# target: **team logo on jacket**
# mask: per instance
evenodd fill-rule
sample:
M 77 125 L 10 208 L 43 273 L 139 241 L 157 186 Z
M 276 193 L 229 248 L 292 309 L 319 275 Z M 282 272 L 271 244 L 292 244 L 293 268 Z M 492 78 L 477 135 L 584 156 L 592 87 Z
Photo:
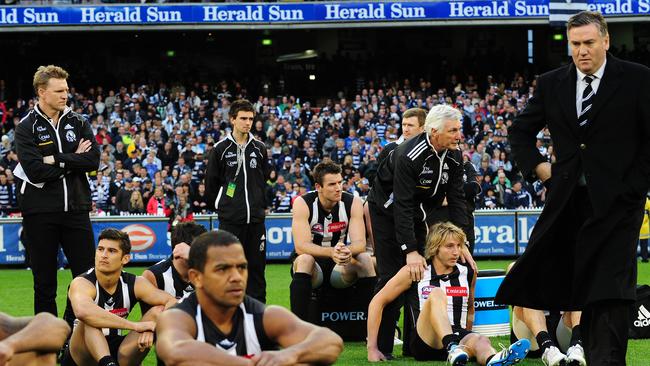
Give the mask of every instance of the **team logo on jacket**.
M 441 184 L 446 184 L 448 181 L 449 177 L 448 172 L 444 171 L 441 176 Z
M 132 224 L 123 228 L 122 231 L 126 232 L 129 236 L 131 243 L 133 252 L 141 252 L 153 247 L 156 242 L 156 234 L 149 226 L 141 224 Z
M 75 128 L 71 125 L 69 124 L 68 124 L 63 128 L 66 130 L 70 130 Z
M 66 140 L 69 142 L 74 142 L 76 139 L 76 135 L 73 130 L 68 130 L 66 133 Z
M 255 158 L 251 158 L 250 163 L 250 167 L 251 169 L 255 169 L 257 166 L 257 162 Z
M 336 232 L 340 232 L 346 229 L 347 225 L 347 223 L 345 222 L 333 222 L 328 225 L 328 232 L 332 233 Z

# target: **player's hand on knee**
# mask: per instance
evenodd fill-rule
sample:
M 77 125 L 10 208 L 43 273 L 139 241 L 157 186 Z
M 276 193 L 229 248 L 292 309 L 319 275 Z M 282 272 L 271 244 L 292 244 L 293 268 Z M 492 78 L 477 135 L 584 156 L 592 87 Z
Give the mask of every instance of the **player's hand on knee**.
M 294 365 L 298 362 L 297 358 L 293 353 L 286 350 L 282 350 L 280 351 L 267 351 L 255 356 L 251 359 L 256 366 L 275 366 Z
M 421 256 L 417 251 L 413 251 L 408 253 L 406 257 L 406 263 L 409 269 L 410 276 L 412 281 L 419 281 L 422 279 L 424 271 L 426 270 L 426 261 L 423 256 Z
M 14 354 L 13 348 L 0 341 L 0 366 L 5 366 L 12 358 Z
M 150 331 L 148 331 L 140 333 L 138 340 L 138 348 L 140 352 L 143 352 L 149 349 L 153 345 L 154 339 L 154 333 Z
M 141 321 L 143 322 L 139 322 L 135 323 L 135 327 L 134 330 L 139 333 L 148 332 L 153 332 L 155 331 L 156 323 L 152 321 Z
M 386 361 L 387 359 L 382 352 L 375 348 L 376 349 L 369 349 L 367 358 L 369 362 L 373 362 Z

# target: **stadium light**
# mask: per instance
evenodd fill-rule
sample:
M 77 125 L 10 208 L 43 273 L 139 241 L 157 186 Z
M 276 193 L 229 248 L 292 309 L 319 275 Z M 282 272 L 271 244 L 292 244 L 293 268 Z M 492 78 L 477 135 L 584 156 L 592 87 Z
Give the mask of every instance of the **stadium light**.
M 173 50 L 168 50 L 166 53 L 167 57 L 175 57 L 175 51 Z
M 553 40 L 556 41 L 563 41 L 564 37 L 565 36 L 561 33 L 558 33 L 553 35 Z
M 262 45 L 265 46 L 271 46 L 272 44 L 272 39 L 262 39 Z
M 316 75 L 312 74 L 309 75 L 309 80 L 313 81 L 314 80 L 316 79 Z

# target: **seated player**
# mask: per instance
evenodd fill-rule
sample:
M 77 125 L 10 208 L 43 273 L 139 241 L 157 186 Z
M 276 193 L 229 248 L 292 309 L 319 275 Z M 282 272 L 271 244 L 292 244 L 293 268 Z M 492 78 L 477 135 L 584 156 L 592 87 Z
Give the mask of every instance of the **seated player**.
M 172 230 L 171 239 L 172 255 L 166 259 L 159 262 L 143 272 L 142 276 L 159 289 L 165 291 L 178 299 L 185 297 L 194 291 L 194 289 L 188 279 L 188 261 L 190 246 L 193 239 L 199 235 L 207 231 L 205 227 L 192 221 L 178 223 Z M 162 366 L 165 365 L 157 356 L 157 365 Z M 144 312 L 148 311 L 148 307 L 140 305 Z
M 168 365 L 252 365 L 333 364 L 344 347 L 341 338 L 328 329 L 302 321 L 289 311 L 277 306 L 267 306 L 245 294 L 248 276 L 247 262 L 242 245 L 236 237 L 227 231 L 219 230 L 202 234 L 192 242 L 189 258 L 189 277 L 196 291 L 182 299 L 180 303 L 160 315 L 157 325 L 157 355 Z
M 498 353 L 492 348 L 488 338 L 471 331 L 474 314 L 474 290 L 476 275 L 473 269 L 458 261 L 465 246 L 466 235 L 459 227 L 447 222 L 432 225 L 428 235 L 425 250 L 425 255 L 428 265 L 422 279 L 417 283 L 417 287 L 413 286 L 408 266 L 404 266 L 375 296 L 370 303 L 368 318 L 368 360 L 372 362 L 381 361 L 387 359 L 377 348 L 377 336 L 384 307 L 406 291 L 416 323 L 411 328 L 414 333 L 410 338 L 410 351 L 417 360 L 447 360 L 452 366 L 465 365 L 470 358 L 475 358 L 480 365 L 503 366 L 515 364 L 526 357 L 530 344 L 528 340 L 522 339 Z
M 16 318 L 0 312 L 0 366 L 41 366 L 56 365 L 56 354 L 61 348 L 71 330 L 65 321 L 48 313 L 42 312 L 33 317 L 24 317 Z
M 514 306 L 512 313 L 512 321 L 511 342 L 523 338 L 530 339 L 531 343 L 529 357 L 540 358 L 546 366 L 557 366 L 563 364 L 586 366 L 586 359 L 581 339 L 580 322 L 581 312 L 577 311 L 560 313 L 556 312 L 550 312 Z M 549 334 L 548 329 L 555 329 L 555 334 Z M 507 272 L 511 269 L 515 262 L 508 266 Z
M 312 289 L 318 288 L 325 282 L 335 288 L 345 288 L 357 283 L 361 296 L 365 296 L 369 302 L 376 282 L 376 276 L 372 258 L 366 251 L 366 242 L 362 203 L 360 199 L 342 190 L 341 166 L 332 162 L 322 162 L 315 167 L 313 173 L 316 190 L 295 198 L 292 216 L 292 230 L 296 253 L 293 254 L 292 279 L 290 287 L 291 310 L 303 320 L 307 320 Z M 350 246 L 345 245 L 345 240 L 349 236 Z
M 188 279 L 188 266 L 187 262 L 189 253 L 190 244 L 194 238 L 207 231 L 205 227 L 192 221 L 177 224 L 173 229 L 171 235 L 171 239 L 172 255 L 166 259 L 159 262 L 143 272 L 142 276 L 158 288 L 165 291 L 178 299 L 179 299 L 194 291 Z
M 69 288 L 68 299 L 76 317 L 75 324 L 68 348 L 61 363 L 63 365 L 96 366 L 139 365 L 145 357 L 153 342 L 153 335 L 156 319 L 164 306 L 168 307 L 176 303 L 176 299 L 168 293 L 158 289 L 145 279 L 123 271 L 123 267 L 130 261 L 131 244 L 127 233 L 111 228 L 101 231 L 95 255 L 95 267 L 74 279 Z M 153 307 L 144 314 L 140 322 L 132 322 L 127 319 L 130 312 L 138 302 L 143 302 Z M 131 330 L 127 336 L 122 335 L 122 330 Z

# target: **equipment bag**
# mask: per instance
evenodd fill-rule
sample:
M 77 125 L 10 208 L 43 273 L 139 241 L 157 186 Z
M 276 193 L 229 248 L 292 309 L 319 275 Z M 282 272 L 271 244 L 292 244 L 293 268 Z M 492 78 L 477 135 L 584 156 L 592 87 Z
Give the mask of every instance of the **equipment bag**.
M 637 300 L 630 314 L 630 320 L 629 339 L 643 339 L 650 338 L 650 286 L 646 285 L 637 286 L 636 295 L 637 293 Z

